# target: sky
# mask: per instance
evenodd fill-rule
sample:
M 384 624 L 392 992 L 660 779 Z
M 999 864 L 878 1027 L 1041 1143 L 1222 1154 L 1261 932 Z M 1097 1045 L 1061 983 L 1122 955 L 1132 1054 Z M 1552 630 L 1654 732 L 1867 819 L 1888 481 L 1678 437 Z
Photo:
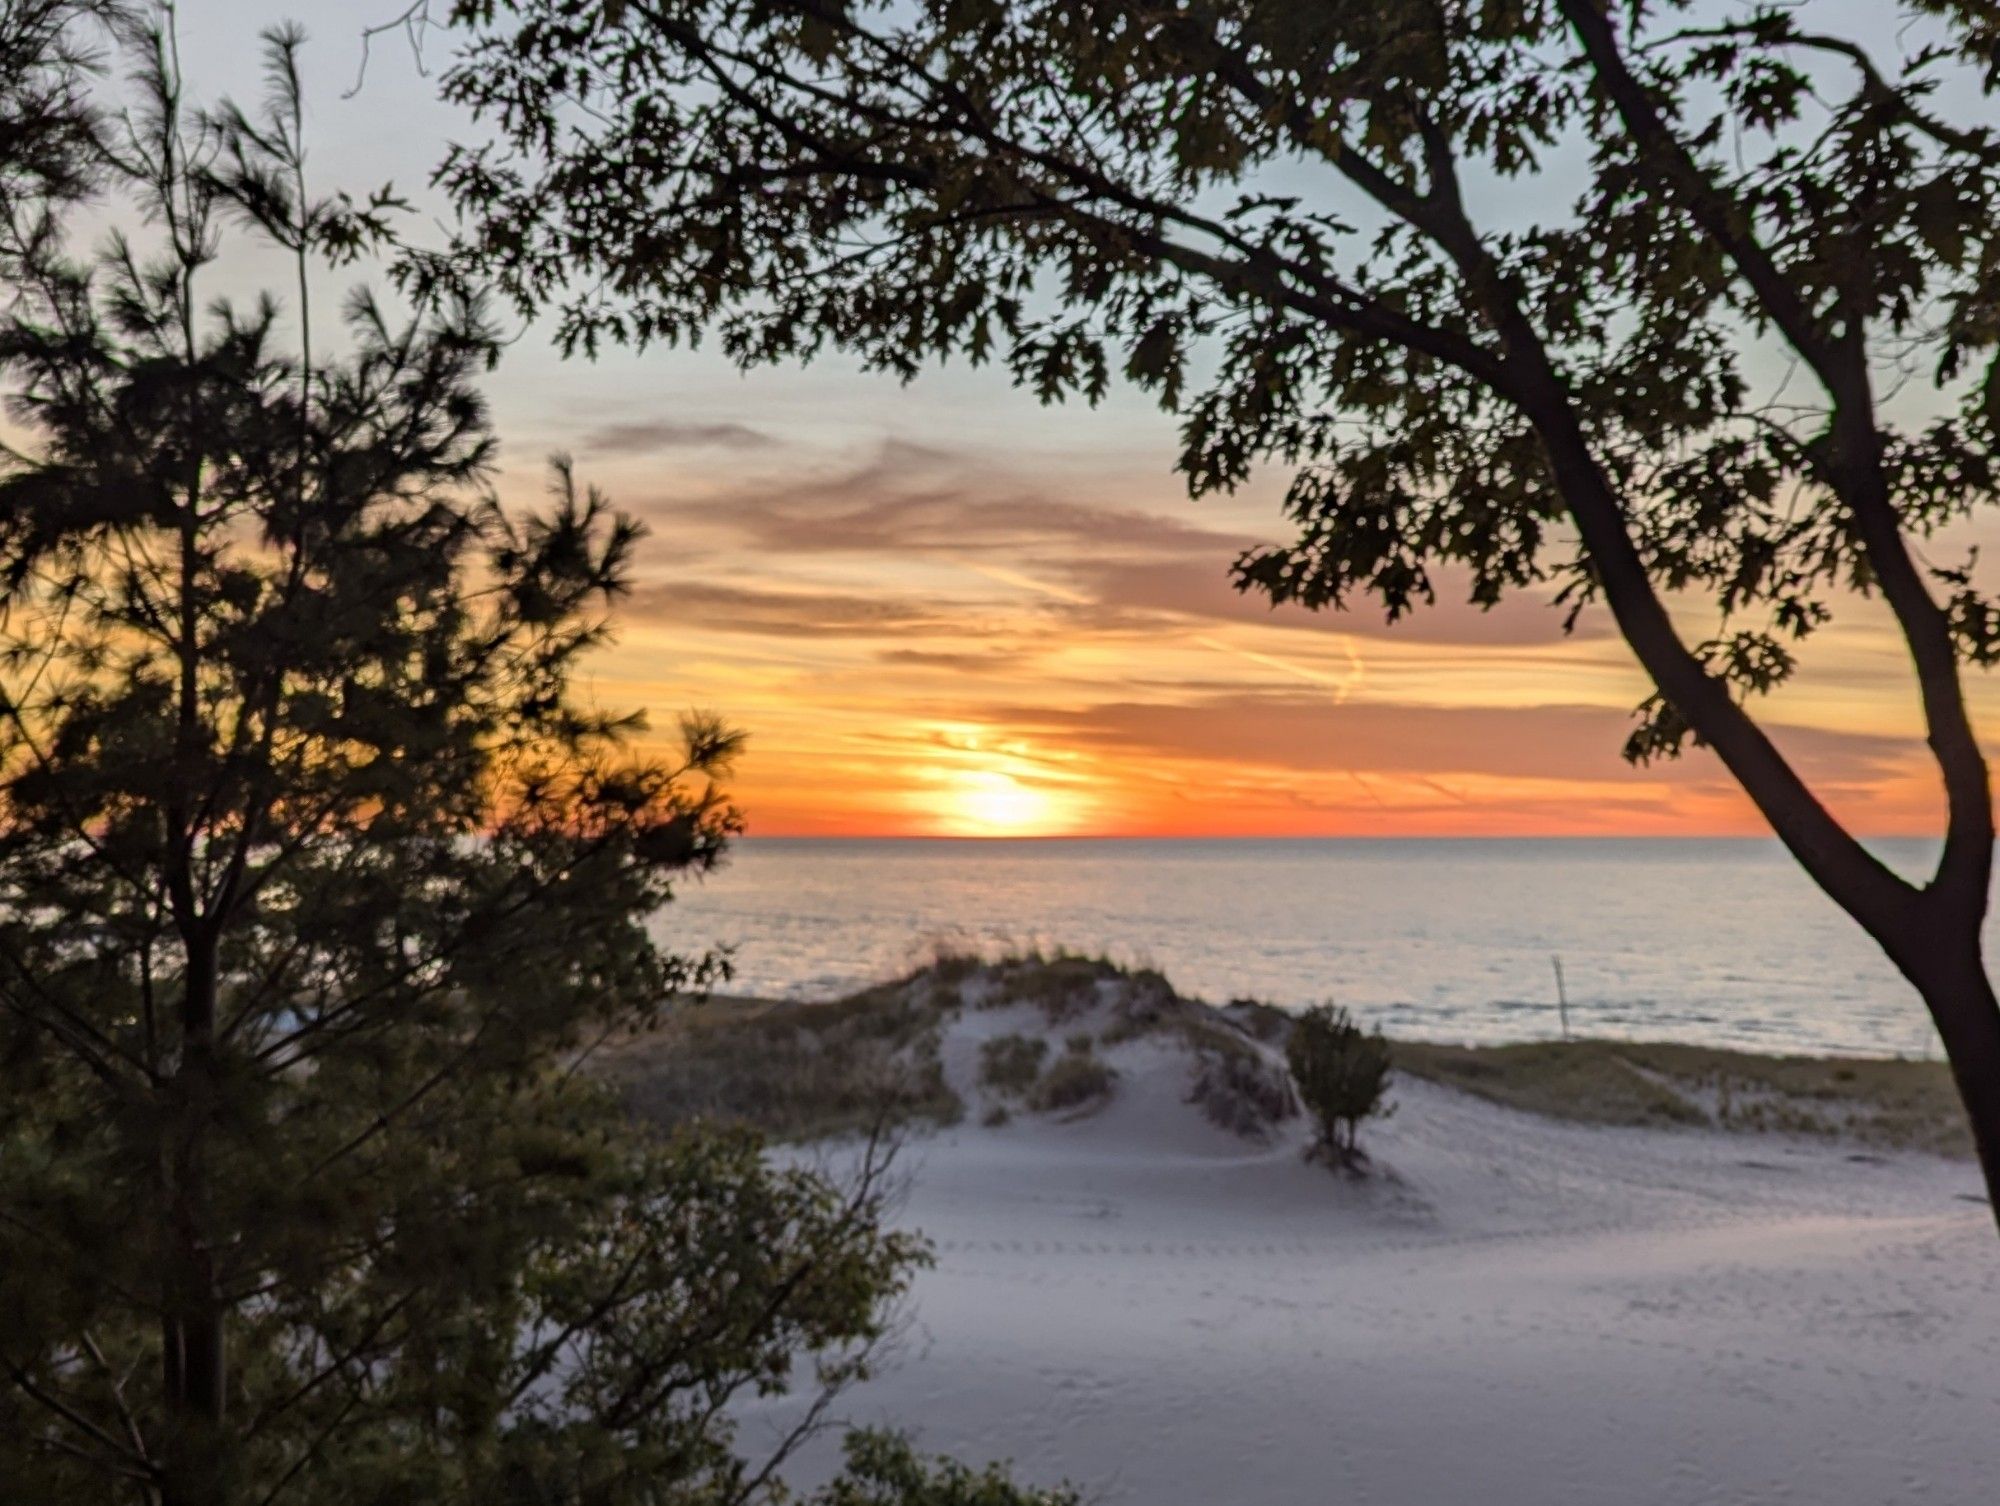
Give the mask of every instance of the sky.
M 532 506 L 554 451 L 651 527 L 613 645 L 593 665 L 592 692 L 608 707 L 645 710 L 658 737 L 686 707 L 718 711 L 750 734 L 731 787 L 755 835 L 1735 835 L 1765 828 L 1709 754 L 1638 770 L 1618 754 L 1646 682 L 1601 613 L 1564 636 L 1559 614 L 1527 596 L 1486 614 L 1453 599 L 1391 628 L 1368 606 L 1342 614 L 1273 609 L 1230 589 L 1227 567 L 1244 547 L 1285 537 L 1275 473 L 1230 499 L 1191 502 L 1172 468 L 1173 422 L 1126 389 L 1098 408 L 1044 408 L 992 370 L 941 369 L 905 386 L 839 361 L 741 375 L 713 352 L 659 351 L 566 362 L 530 327 L 491 381 L 507 498 Z M 323 186 L 419 188 L 445 144 L 477 130 L 441 105 L 405 46 L 379 38 L 357 94 L 362 24 L 394 17 L 404 0 L 183 0 L 182 48 L 197 93 L 256 96 L 256 30 L 286 17 L 306 23 L 314 171 Z M 1869 834 L 1928 832 L 1938 817 L 1903 658 L 1885 620 L 1860 607 L 1813 644 L 1804 681 L 1767 706 L 1779 740 L 1835 811 Z

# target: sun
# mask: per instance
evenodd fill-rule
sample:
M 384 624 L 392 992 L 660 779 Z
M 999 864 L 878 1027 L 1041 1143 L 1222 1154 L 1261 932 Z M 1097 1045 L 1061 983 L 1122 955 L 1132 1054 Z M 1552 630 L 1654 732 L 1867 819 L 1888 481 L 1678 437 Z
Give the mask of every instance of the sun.
M 957 772 L 946 798 L 947 825 L 955 834 L 985 836 L 1024 836 L 1048 834 L 1063 828 L 1062 805 L 1049 791 L 1021 783 L 1011 775 L 990 769 Z

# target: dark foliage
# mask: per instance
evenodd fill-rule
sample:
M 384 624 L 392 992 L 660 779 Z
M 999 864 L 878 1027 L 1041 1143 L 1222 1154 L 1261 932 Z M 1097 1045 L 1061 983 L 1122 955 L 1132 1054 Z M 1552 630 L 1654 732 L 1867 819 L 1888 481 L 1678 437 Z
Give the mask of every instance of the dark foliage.
M 638 528 L 558 468 L 551 503 L 534 514 L 502 508 L 484 484 L 492 444 L 475 381 L 497 352 L 476 302 L 434 299 L 403 320 L 359 294 L 327 331 L 304 300 L 317 259 L 348 260 L 381 236 L 389 206 L 309 197 L 303 178 L 294 34 L 272 36 L 269 111 L 204 115 L 184 103 L 166 37 L 146 37 L 134 111 L 102 125 L 105 186 L 138 221 L 99 258 L 74 261 L 50 235 L 26 249 L 0 343 L 17 443 L 0 471 L 0 1498 L 39 1506 L 472 1503 L 730 1503 L 762 1492 L 762 1468 L 735 1455 L 728 1404 L 797 1384 L 808 1403 L 858 1373 L 919 1247 L 888 1230 L 874 1171 L 847 1188 L 766 1162 L 754 1137 L 710 1131 L 646 1138 L 572 1062 L 600 1036 L 646 1023 L 664 998 L 714 977 L 716 962 L 663 948 L 653 919 L 679 884 L 714 865 L 738 822 L 716 785 L 737 740 L 709 717 L 688 718 L 671 762 L 641 751 L 638 724 L 593 710 L 574 680 L 625 586 Z M 236 222 L 296 254 L 299 302 L 211 300 L 203 275 Z
M 1363 1119 L 1387 1115 L 1392 1063 L 1390 1046 L 1379 1030 L 1365 1032 L 1343 1008 L 1321 1005 L 1301 1013 L 1286 1043 L 1286 1059 L 1302 1102 L 1318 1125 L 1320 1146 L 1343 1164 L 1353 1165 L 1359 1158 L 1358 1133 Z
M 928 1461 L 918 1456 L 905 1439 L 892 1434 L 865 1432 L 851 1435 L 847 1443 L 845 1473 L 813 1497 L 810 1506 L 1082 1506 L 1083 1497 L 1068 1485 L 1042 1491 L 1017 1485 L 996 1464 L 978 1472 L 952 1461 Z
M 0 274 L 11 283 L 23 273 L 25 261 L 47 242 L 62 211 L 89 194 L 99 166 L 101 116 L 89 92 L 113 30 L 128 23 L 128 7 L 119 0 L 0 0 Z

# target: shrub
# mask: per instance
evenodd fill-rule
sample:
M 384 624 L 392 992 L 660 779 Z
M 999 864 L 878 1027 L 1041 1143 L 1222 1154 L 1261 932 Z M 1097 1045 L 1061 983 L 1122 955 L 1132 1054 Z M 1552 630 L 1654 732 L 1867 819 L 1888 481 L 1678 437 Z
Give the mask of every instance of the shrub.
M 1343 1008 L 1321 1005 L 1305 1011 L 1296 1022 L 1286 1048 L 1286 1058 L 1303 1103 L 1319 1125 L 1319 1145 L 1343 1164 L 1351 1165 L 1361 1158 L 1357 1143 L 1359 1124 L 1368 1117 L 1387 1114 L 1386 1098 L 1391 1072 L 1390 1049 L 1380 1030 L 1364 1031 Z
M 1043 1112 L 1060 1112 L 1090 1104 L 1109 1095 L 1113 1079 L 1113 1071 L 1093 1054 L 1086 1050 L 1068 1052 L 1057 1060 L 1035 1090 L 1032 1107 Z
M 1187 1101 L 1199 1106 L 1210 1122 L 1231 1133 L 1247 1139 L 1266 1140 L 1272 1126 L 1298 1113 L 1298 1102 L 1285 1075 L 1253 1051 L 1201 1051 L 1195 1062 Z
M 1084 1498 L 1073 1487 L 1038 1488 L 1015 1483 L 999 1464 L 977 1472 L 952 1460 L 926 1459 L 916 1454 L 906 1439 L 893 1433 L 870 1431 L 849 1434 L 845 1444 L 846 1469 L 811 1498 L 810 1506 L 955 1506 L 1079 1506 Z
M 985 1086 L 1006 1094 L 1024 1095 L 1033 1089 L 1048 1051 L 1047 1040 L 1015 1034 L 993 1037 L 982 1044 L 980 1078 Z

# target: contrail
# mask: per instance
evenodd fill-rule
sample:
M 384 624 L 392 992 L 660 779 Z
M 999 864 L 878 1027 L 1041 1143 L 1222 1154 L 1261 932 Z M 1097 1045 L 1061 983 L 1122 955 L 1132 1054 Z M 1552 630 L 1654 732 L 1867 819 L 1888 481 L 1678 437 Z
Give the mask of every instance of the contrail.
M 1198 635 L 1194 641 L 1214 651 L 1240 658 L 1335 691 L 1334 704 L 1343 704 L 1366 679 L 1366 666 L 1351 637 L 1343 635 L 1340 641 L 1350 666 L 1346 676 L 1333 676 L 1276 656 L 1234 646 L 1212 635 Z M 1101 606 L 1096 598 L 1010 569 L 949 556 L 954 564 L 1003 584 L 1030 591 L 1076 606 Z
M 1366 678 L 1365 662 L 1350 638 L 1343 637 L 1341 642 L 1349 661 L 1349 672 L 1344 676 L 1335 676 L 1274 656 L 1238 647 L 1212 636 L 1202 635 L 1193 640 L 1205 647 L 1289 674 L 1304 681 L 1332 689 L 1335 693 L 1333 700 L 1336 705 L 1345 703 Z
M 998 582 L 1018 588 L 1030 590 L 1073 605 L 1088 606 L 1099 605 L 1094 598 L 1005 568 L 975 562 L 959 557 L 945 556 L 954 564 Z

